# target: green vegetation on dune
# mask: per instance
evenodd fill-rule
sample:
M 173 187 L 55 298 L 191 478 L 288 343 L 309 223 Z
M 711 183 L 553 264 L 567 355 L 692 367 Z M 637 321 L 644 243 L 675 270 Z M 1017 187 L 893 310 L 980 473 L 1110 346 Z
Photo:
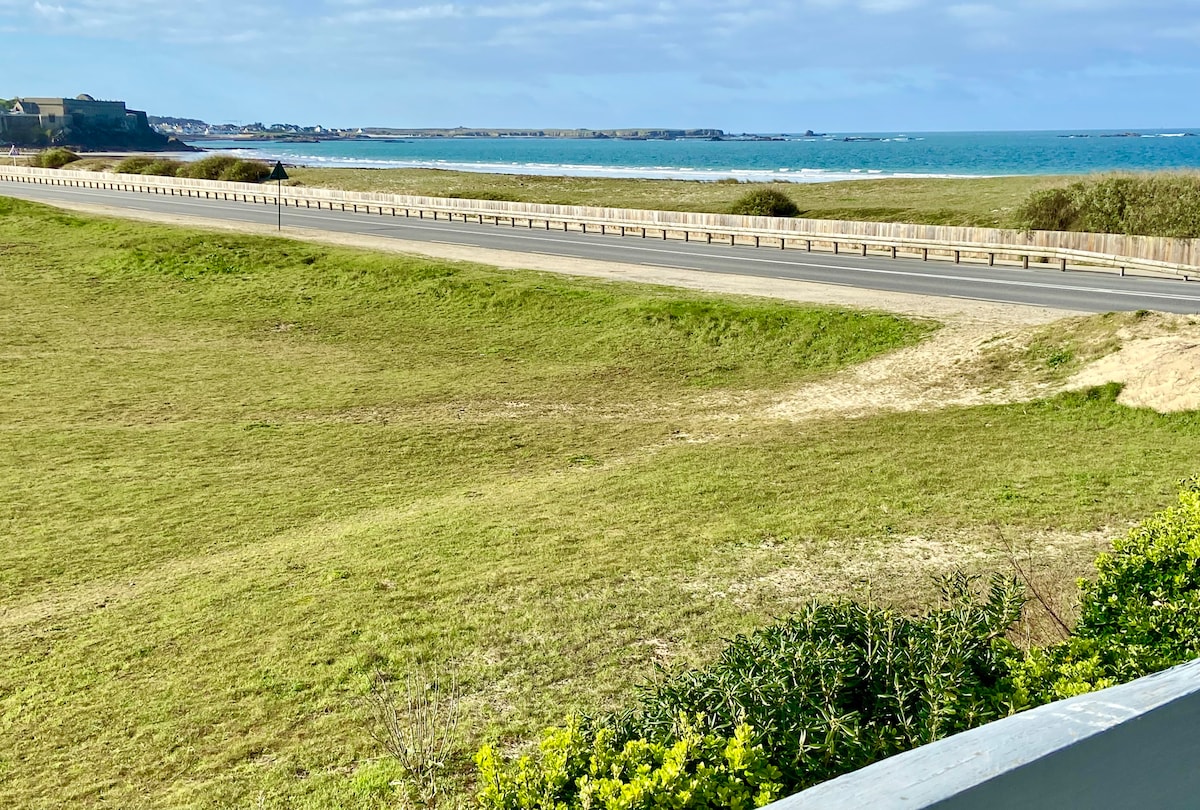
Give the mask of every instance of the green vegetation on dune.
M 616 706 L 661 663 L 701 663 L 728 637 L 760 626 L 809 596 L 871 586 L 878 601 L 907 609 L 933 599 L 928 576 L 960 563 L 979 568 L 997 560 L 997 534 L 1017 538 L 1044 531 L 1084 532 L 1131 521 L 1167 504 L 1200 452 L 1197 417 L 1123 409 L 1111 387 L 1037 403 L 792 423 L 763 415 L 798 384 L 919 339 L 935 327 L 895 317 L 624 285 L 81 217 L 0 198 L 0 528 L 0 804 L 25 807 L 126 805 L 307 807 L 380 806 L 396 800 L 366 729 L 362 699 L 375 668 L 401 677 L 423 665 L 456 675 L 466 713 L 450 786 L 468 792 L 471 753 L 484 739 L 521 740 L 571 707 L 589 711 Z M 1062 538 L 1043 564 L 1065 581 L 1085 570 L 1094 547 Z
M 1008 224 L 1011 213 L 1032 191 L 1064 184 L 1064 178 L 1030 176 L 969 179 L 881 179 L 813 184 L 797 183 L 762 184 L 665 180 L 589 178 L 488 174 L 422 169 L 336 169 L 299 167 L 288 171 L 294 185 L 401 194 L 507 200 L 535 203 L 722 213 L 730 212 L 739 199 L 755 188 L 782 194 L 794 201 L 800 217 L 996 227 Z
M 1200 173 L 1193 172 L 1146 174 L 1122 174 L 1091 178 L 1074 182 L 1069 185 L 1045 189 L 1033 193 L 1013 212 L 1014 225 L 1023 229 L 1074 231 L 1188 238 L 1200 238 Z

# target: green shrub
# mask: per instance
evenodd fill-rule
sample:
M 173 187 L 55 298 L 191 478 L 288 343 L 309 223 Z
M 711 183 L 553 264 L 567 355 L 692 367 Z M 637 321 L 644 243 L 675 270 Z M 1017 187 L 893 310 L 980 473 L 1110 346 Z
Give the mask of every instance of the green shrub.
M 1186 481 L 1178 505 L 1146 520 L 1096 560 L 1097 580 L 1080 582 L 1081 617 L 1071 636 L 1062 644 L 1022 654 L 1005 639 L 1022 610 L 1023 595 L 1016 583 L 995 577 L 984 595 L 961 573 L 944 579 L 942 606 L 922 616 L 905 616 L 883 608 L 846 601 L 810 604 L 794 616 L 729 643 L 715 663 L 671 675 L 643 690 L 632 709 L 591 722 L 574 720 L 545 734 L 538 755 L 503 764 L 489 746 L 478 754 L 482 806 L 495 810 L 589 806 L 609 808 L 751 806 L 807 787 L 878 760 L 1032 706 L 1121 683 L 1200 656 L 1200 478 Z
M 236 157 L 218 154 L 209 156 L 189 163 L 179 172 L 179 176 L 194 179 L 219 180 L 222 173 L 239 160 Z
M 511 764 L 504 763 L 490 746 L 484 746 L 475 757 L 479 772 L 479 804 L 488 810 L 521 810 L 525 808 L 603 808 L 607 810 L 649 810 L 656 808 L 749 810 L 773 802 L 780 794 L 779 775 L 755 740 L 751 727 L 740 723 L 729 737 L 703 731 L 685 716 L 677 719 L 671 742 L 639 740 L 623 741 L 610 726 L 587 727 L 577 718 L 545 733 L 536 756 L 525 756 Z
M 161 176 L 176 176 L 185 165 L 179 161 L 167 158 L 146 156 L 132 156 L 122 160 L 114 167 L 114 171 L 119 173 Z
M 243 160 L 239 160 L 222 171 L 218 179 L 225 181 L 255 183 L 263 182 L 270 174 L 273 168 L 260 161 Z
M 1077 213 L 1072 195 L 1067 189 L 1054 188 L 1033 192 L 1013 213 L 1013 224 L 1020 229 L 1028 230 L 1071 231 L 1077 218 Z
M 734 639 L 711 666 L 678 673 L 645 690 L 632 710 L 597 721 L 593 731 L 578 722 L 547 732 L 540 760 L 522 759 L 505 771 L 488 748 L 480 753 L 483 782 L 496 785 L 485 807 L 555 807 L 562 793 L 592 777 L 597 750 L 666 751 L 681 742 L 679 717 L 695 718 L 709 742 L 742 739 L 751 727 L 773 772 L 765 779 L 790 793 L 899 752 L 1003 716 L 1009 712 L 1008 664 L 1016 650 L 1003 638 L 1020 614 L 1024 599 L 1016 583 L 996 578 L 985 596 L 978 594 L 971 578 L 956 574 L 942 582 L 945 606 L 922 617 L 911 617 L 883 608 L 846 601 L 830 604 L 812 603 L 796 615 L 760 631 Z M 649 782 L 645 806 L 676 806 Z M 516 794 L 537 795 L 543 803 L 513 804 Z M 688 734 L 702 733 L 689 725 Z
M 144 167 L 141 173 L 147 175 L 175 177 L 185 164 L 179 161 L 165 158 L 155 160 Z
M 1064 188 L 1048 189 L 1034 192 L 1013 212 L 1012 225 L 1027 230 L 1075 231 L 1192 238 L 1200 236 L 1200 174 L 1153 174 L 1105 177 L 1076 182 Z
M 130 156 L 118 162 L 114 168 L 114 172 L 126 174 L 141 174 L 145 168 L 153 163 L 155 159 L 148 156 Z
M 799 209 L 793 200 L 782 192 L 772 188 L 759 188 L 748 192 L 737 199 L 730 208 L 730 213 L 739 215 L 781 217 L 794 217 L 799 213 Z
M 1036 705 L 1132 680 L 1200 656 L 1200 481 L 1194 478 L 1185 483 L 1178 505 L 1146 520 L 1115 544 L 1111 553 L 1098 556 L 1096 581 L 1081 581 L 1081 615 L 1071 637 L 1062 644 L 1030 652 L 1014 671 L 1015 703 L 1019 706 Z
M 271 167 L 260 161 L 247 160 L 227 155 L 212 155 L 184 165 L 179 172 L 179 176 L 188 178 L 240 182 L 261 182 L 271 173 Z
M 43 168 L 52 169 L 59 169 L 68 164 L 80 159 L 79 155 L 65 148 L 55 147 L 38 153 L 32 160 L 33 165 Z
M 907 616 L 885 608 L 853 602 L 811 603 L 790 618 L 730 642 L 713 665 L 676 674 L 643 692 L 637 707 L 617 720 L 627 737 L 668 738 L 674 716 L 703 713 L 708 729 L 727 735 L 743 721 L 756 728 L 772 761 L 780 767 L 785 788 L 795 791 L 908 749 L 1004 716 L 1008 711 L 1008 662 L 1016 650 L 1004 637 L 1020 615 L 1024 600 L 1021 589 L 1012 581 L 995 578 L 985 596 L 977 593 L 972 579 L 960 574 L 942 580 L 943 607 L 922 616 Z

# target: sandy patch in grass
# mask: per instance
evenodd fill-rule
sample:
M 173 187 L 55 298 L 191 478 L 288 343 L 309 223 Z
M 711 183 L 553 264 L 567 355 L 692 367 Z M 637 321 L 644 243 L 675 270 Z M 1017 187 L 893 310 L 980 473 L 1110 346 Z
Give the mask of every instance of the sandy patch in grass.
M 1068 381 L 1068 387 L 1079 388 L 1114 382 L 1125 383 L 1117 402 L 1128 406 L 1150 408 L 1163 413 L 1195 410 L 1200 409 L 1200 324 L 1180 318 L 1175 333 L 1158 336 L 1130 336 L 1120 350 L 1091 364 Z
M 1163 413 L 1200 409 L 1200 319 L 1154 312 L 1117 330 L 1115 336 L 1120 350 L 1090 363 L 1076 374 L 1064 380 L 1045 382 L 1023 374 L 996 386 L 994 376 L 978 373 L 987 363 L 986 355 L 1002 345 L 1018 349 L 1029 344 L 1043 324 L 1032 318 L 1012 330 L 993 320 L 959 319 L 948 323 L 944 328 L 920 344 L 884 355 L 792 392 L 765 409 L 766 417 L 797 420 L 833 415 L 856 417 L 878 413 L 929 410 L 946 407 L 1014 403 L 1042 398 L 1064 392 L 1116 382 L 1126 385 L 1118 401 L 1130 407 L 1147 407 Z
M 768 540 L 759 545 L 722 550 L 705 561 L 695 577 L 680 584 L 687 593 L 713 600 L 728 600 L 745 609 L 762 603 L 794 609 L 813 599 L 848 598 L 868 600 L 902 609 L 919 609 L 937 603 L 936 577 L 958 569 L 985 577 L 997 573 L 1026 581 L 1060 614 L 1072 619 L 1076 604 L 1076 579 L 1093 575 L 1096 554 L 1109 550 L 1112 539 L 1129 531 L 1127 526 L 1080 532 L 1031 530 L 1012 537 L 989 528 L 920 536 L 895 536 L 836 543 Z M 1036 597 L 1029 606 L 1033 615 L 1041 610 Z

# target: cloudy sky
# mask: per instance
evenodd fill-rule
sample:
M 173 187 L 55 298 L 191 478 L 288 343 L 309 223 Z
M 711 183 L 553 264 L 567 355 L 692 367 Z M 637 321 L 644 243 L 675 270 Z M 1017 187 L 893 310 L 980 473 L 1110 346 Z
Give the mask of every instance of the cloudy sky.
M 995 0 L 991 3 L 908 0 L 499 0 L 495 2 L 381 2 L 377 0 L 35 0 L 0 0 L 0 97 L 91 94 L 99 98 L 117 98 L 155 114 L 240 122 L 394 126 L 593 127 L 717 127 L 732 131 L 879 131 L 1200 127 L 1200 0 Z

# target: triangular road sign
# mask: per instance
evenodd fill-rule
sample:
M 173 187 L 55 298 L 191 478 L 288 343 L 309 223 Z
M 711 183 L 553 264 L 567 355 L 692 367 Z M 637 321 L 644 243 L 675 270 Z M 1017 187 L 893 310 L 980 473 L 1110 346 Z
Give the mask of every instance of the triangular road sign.
M 289 178 L 281 162 L 277 161 L 277 162 L 271 173 L 267 179 L 281 181 Z

